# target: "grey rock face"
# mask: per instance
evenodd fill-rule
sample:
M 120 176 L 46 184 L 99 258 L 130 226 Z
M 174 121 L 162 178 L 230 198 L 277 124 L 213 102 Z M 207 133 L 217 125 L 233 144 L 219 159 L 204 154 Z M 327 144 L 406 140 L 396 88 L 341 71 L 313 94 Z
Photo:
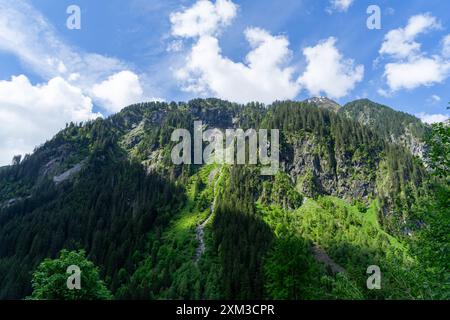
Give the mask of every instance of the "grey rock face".
M 293 157 L 292 162 L 287 161 L 284 165 L 291 178 L 297 184 L 297 190 L 301 193 L 311 197 L 320 194 L 326 194 L 340 197 L 351 200 L 356 199 L 366 200 L 374 194 L 376 185 L 375 176 L 371 177 L 368 173 L 376 169 L 364 159 L 355 159 L 344 154 L 335 154 L 332 159 L 322 151 L 321 144 L 313 137 L 309 137 L 305 136 L 294 143 L 293 148 Z
M 74 175 L 79 172 L 80 172 L 83 166 L 83 163 L 78 163 L 80 164 L 76 164 L 75 166 L 61 174 L 53 177 L 53 182 L 57 185 L 69 179 Z

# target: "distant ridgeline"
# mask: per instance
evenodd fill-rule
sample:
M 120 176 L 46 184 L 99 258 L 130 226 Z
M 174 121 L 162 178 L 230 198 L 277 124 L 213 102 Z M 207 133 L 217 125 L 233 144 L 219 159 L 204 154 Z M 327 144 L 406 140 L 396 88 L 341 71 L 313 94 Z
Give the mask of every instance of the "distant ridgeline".
M 434 230 L 434 212 L 442 212 L 435 197 L 439 182 L 428 173 L 422 160 L 426 157 L 425 137 L 430 129 L 416 118 L 366 100 L 354 101 L 342 107 L 327 98 L 313 98 L 303 102 L 285 101 L 266 106 L 256 103 L 241 105 L 216 99 L 199 99 L 184 103 L 153 102 L 133 105 L 110 117 L 81 124 L 71 124 L 20 162 L 0 169 L 0 298 L 24 298 L 31 294 L 31 274 L 42 260 L 56 257 L 62 249 L 84 249 L 89 260 L 99 267 L 100 275 L 115 298 L 134 299 L 263 299 L 317 299 L 448 298 L 449 290 L 442 282 L 448 269 L 448 251 L 439 253 L 442 258 L 432 260 L 433 248 L 445 246 L 449 238 L 425 237 L 424 230 Z M 181 128 L 192 130 L 194 121 L 201 121 L 206 128 L 233 129 L 280 129 L 280 169 L 275 176 L 260 176 L 258 165 L 174 165 L 171 160 L 172 132 Z M 368 290 L 366 269 L 377 264 L 383 273 L 381 290 Z

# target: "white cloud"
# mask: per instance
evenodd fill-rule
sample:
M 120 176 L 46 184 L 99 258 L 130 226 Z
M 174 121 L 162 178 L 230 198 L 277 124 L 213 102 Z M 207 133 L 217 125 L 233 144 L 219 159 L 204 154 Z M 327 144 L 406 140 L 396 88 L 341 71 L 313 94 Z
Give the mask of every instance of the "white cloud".
M 117 59 L 92 53 L 86 53 L 70 46 L 58 38 L 52 25 L 26 1 L 0 0 L 0 43 L 0 49 L 12 53 L 18 57 L 35 72 L 47 80 L 57 76 L 67 78 L 71 72 L 80 74 L 78 81 L 79 86 L 88 88 L 94 83 L 99 81 L 116 72 L 128 69 L 127 64 Z
M 436 102 L 440 102 L 441 101 L 441 97 L 437 95 L 433 95 L 432 94 L 431 99 Z
M 355 66 L 354 61 L 350 59 L 345 59 L 335 46 L 336 39 L 331 37 L 312 47 L 307 47 L 302 51 L 307 60 L 307 65 L 305 73 L 299 79 L 300 84 L 308 89 L 312 95 L 318 95 L 322 92 L 331 97 L 338 98 L 345 96 L 348 92 L 354 88 L 355 84 L 363 79 L 364 71 L 364 67 L 360 65 Z
M 92 111 L 94 98 L 97 105 L 109 112 L 118 111 L 123 107 L 144 97 L 142 80 L 130 70 L 128 64 L 117 59 L 94 53 L 86 53 L 67 44 L 59 38 L 54 28 L 28 1 L 0 0 L 0 50 L 13 54 L 32 71 L 45 80 L 42 84 L 32 85 L 26 76 L 22 75 L 0 83 L 0 164 L 9 163 L 13 154 L 31 152 L 35 146 L 50 138 L 69 121 L 79 122 L 97 117 L 102 115 Z
M 428 14 L 421 14 L 410 17 L 407 26 L 404 28 L 400 28 L 389 31 L 385 36 L 382 46 L 379 52 L 381 54 L 386 54 L 394 56 L 398 58 L 405 58 L 420 53 L 421 45 L 415 41 L 416 38 L 419 34 L 427 32 L 431 30 L 440 28 L 440 25 L 436 18 Z
M 93 86 L 92 93 L 93 97 L 99 100 L 103 106 L 112 112 L 117 112 L 128 105 L 143 101 L 143 90 L 140 83 L 139 78 L 135 73 L 128 71 L 122 71 L 111 76 L 106 80 Z
M 64 127 L 65 123 L 72 121 L 80 122 L 98 117 L 102 115 L 92 111 L 92 100 L 82 93 L 80 89 L 70 84 L 60 77 L 56 77 L 45 83 L 33 85 L 26 76 L 20 75 L 8 81 L 0 81 L 0 137 L 0 165 L 9 164 L 14 154 L 31 153 L 35 146 L 44 142 Z
M 446 36 L 445 36 L 442 41 L 442 55 L 447 58 L 450 58 L 450 34 Z
M 58 37 L 53 27 L 42 14 L 37 11 L 26 1 L 0 0 L 0 49 L 12 53 L 44 79 L 49 80 L 55 77 L 60 77 L 69 81 L 71 85 L 79 87 L 86 96 L 92 94 L 92 88 L 109 88 L 117 90 L 109 92 L 110 97 L 105 97 L 108 93 L 104 90 L 98 93 L 102 96 L 96 97 L 96 104 L 108 111 L 118 111 L 127 105 L 117 106 L 122 102 L 127 103 L 142 95 L 143 84 L 136 74 L 131 76 L 130 66 L 126 63 L 115 58 L 93 53 L 84 52 L 67 44 Z M 121 81 L 123 86 L 119 86 Z M 125 94 L 127 90 L 131 91 Z
M 80 74 L 78 73 L 71 73 L 68 78 L 68 81 L 73 82 L 78 80 L 80 76 Z
M 354 1 L 355 0 L 332 0 L 330 1 L 331 7 L 331 9 L 338 10 L 336 11 L 346 12 Z
M 218 32 L 220 28 L 229 25 L 236 15 L 237 7 L 232 1 L 226 0 L 218 0 L 214 3 L 206 0 L 201 0 L 196 2 L 193 6 L 183 11 L 170 14 L 170 20 L 172 24 L 172 35 L 182 37 L 194 37 L 208 35 L 214 35 Z
M 431 114 L 423 113 L 416 114 L 416 116 L 421 119 L 424 123 L 431 124 L 439 122 L 444 122 L 448 120 L 449 118 L 449 116 L 441 114 Z
M 402 89 L 414 89 L 421 86 L 431 86 L 437 83 L 442 83 L 450 74 L 450 62 L 445 55 L 446 51 L 446 38 L 442 40 L 443 50 L 443 56 L 436 55 L 428 56 L 421 50 L 421 44 L 415 41 L 416 37 L 421 34 L 434 30 L 440 29 L 441 25 L 437 19 L 428 13 L 413 16 L 408 20 L 408 24 L 403 28 L 394 29 L 388 32 L 379 51 L 380 55 L 385 55 L 392 58 L 392 61 L 388 63 L 384 66 L 384 76 L 387 82 L 389 89 L 389 94 Z M 450 45 L 450 37 L 448 40 Z M 382 91 L 387 92 L 383 88 Z
M 251 101 L 257 101 L 268 103 L 278 99 L 289 99 L 295 97 L 301 88 L 293 79 L 293 68 L 285 66 L 291 56 L 288 40 L 282 36 L 273 36 L 261 29 L 255 28 L 250 28 L 245 31 L 246 38 L 253 49 L 246 56 L 245 63 L 235 62 L 223 56 L 217 39 L 211 36 L 202 36 L 193 47 L 187 58 L 185 66 L 176 72 L 176 77 L 183 82 L 185 90 L 199 94 L 207 94 L 211 92 L 220 98 L 227 99 L 243 103 Z
M 380 88 L 377 91 L 377 93 L 381 96 L 386 97 L 384 98 L 388 98 L 392 96 L 392 93 L 384 89 Z
M 333 97 L 341 97 L 347 94 L 354 87 L 355 83 L 362 80 L 364 70 L 363 66 L 354 66 L 353 60 L 345 59 L 334 46 L 336 40 L 332 38 L 319 43 L 316 47 L 306 48 L 304 53 L 308 61 L 308 65 L 305 74 L 299 78 L 297 71 L 291 61 L 292 55 L 287 37 L 280 35 L 272 35 L 265 30 L 253 27 L 245 29 L 245 36 L 251 47 L 243 62 L 236 62 L 223 55 L 217 36 L 218 31 L 223 26 L 229 24 L 236 13 L 236 6 L 230 1 L 218 1 L 214 4 L 208 0 L 197 1 L 192 7 L 171 16 L 173 36 L 192 37 L 197 38 L 188 52 L 183 66 L 175 69 L 175 76 L 182 84 L 183 90 L 197 94 L 205 95 L 213 95 L 217 97 L 243 103 L 254 101 L 270 103 L 276 100 L 293 99 L 298 95 L 304 85 L 311 93 L 318 93 L 322 91 Z M 197 21 L 202 21 L 206 19 L 212 19 L 203 26 L 196 25 Z M 220 5 L 229 9 L 220 9 Z
M 450 64 L 448 61 L 444 61 L 438 57 L 433 57 L 429 58 L 425 57 L 420 57 L 409 61 L 401 62 L 389 63 L 385 65 L 385 69 L 384 76 L 386 77 L 388 86 L 393 92 L 402 89 L 413 89 L 422 86 L 430 86 L 437 83 L 440 83 L 448 77 L 450 73 Z

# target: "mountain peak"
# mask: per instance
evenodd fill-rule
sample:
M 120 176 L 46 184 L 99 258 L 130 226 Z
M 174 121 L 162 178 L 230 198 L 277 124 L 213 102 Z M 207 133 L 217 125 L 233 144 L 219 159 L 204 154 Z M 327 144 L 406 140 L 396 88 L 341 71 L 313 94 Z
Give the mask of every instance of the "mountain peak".
M 327 109 L 336 112 L 338 112 L 341 107 L 338 103 L 333 100 L 332 100 L 327 97 L 323 96 L 318 96 L 320 97 L 312 97 L 305 100 L 303 101 L 306 103 L 310 104 L 314 104 L 321 108 Z

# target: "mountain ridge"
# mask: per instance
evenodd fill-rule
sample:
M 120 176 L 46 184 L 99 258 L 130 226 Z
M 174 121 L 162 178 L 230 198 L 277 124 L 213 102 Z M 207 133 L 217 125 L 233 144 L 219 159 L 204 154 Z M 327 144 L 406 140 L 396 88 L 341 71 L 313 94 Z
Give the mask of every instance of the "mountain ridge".
M 408 234 L 421 231 L 414 208 L 426 191 L 428 175 L 421 161 L 402 145 L 385 138 L 379 128 L 365 125 L 341 112 L 345 106 L 337 112 L 305 102 L 283 101 L 266 106 L 256 103 L 241 105 L 217 99 L 197 99 L 184 103 L 153 102 L 130 105 L 115 115 L 81 124 L 72 123 L 19 163 L 0 171 L 0 203 L 18 199 L 8 207 L 0 207 L 0 245 L 0 297 L 19 298 L 30 293 L 29 273 L 44 257 L 55 257 L 59 250 L 83 247 L 94 262 L 103 268 L 102 274 L 114 294 L 122 298 L 261 298 L 278 296 L 279 285 L 266 283 L 262 273 L 268 272 L 272 278 L 274 254 L 289 244 L 279 236 L 288 233 L 305 239 L 296 241 L 298 263 L 308 263 L 310 285 L 323 293 L 301 292 L 305 296 L 330 297 L 331 291 L 310 279 L 324 276 L 336 286 L 357 284 L 362 280 L 351 272 L 343 279 L 338 275 L 328 274 L 317 265 L 310 249 L 315 241 L 338 264 L 357 273 L 361 263 L 354 265 L 340 253 L 348 249 L 338 240 L 343 237 L 370 249 L 372 253 L 361 253 L 355 248 L 351 255 L 357 260 L 381 263 L 387 258 L 378 246 L 384 246 L 387 252 L 401 252 L 403 265 L 410 265 L 409 252 L 394 241 L 407 241 Z M 176 128 L 192 130 L 193 122 L 200 119 L 207 128 L 277 128 L 281 131 L 280 172 L 273 177 L 260 177 L 253 166 L 172 165 L 169 154 L 174 144 L 169 137 Z M 208 218 L 212 201 L 216 201 L 214 213 L 203 229 L 205 249 L 197 265 L 192 265 L 198 245 L 196 229 Z M 214 184 L 208 177 L 213 170 L 221 170 L 220 181 Z M 324 227 L 331 237 L 316 238 Z M 153 277 L 149 284 L 143 284 L 142 274 Z M 286 220 L 294 219 L 299 229 L 292 229 Z M 370 244 L 367 233 L 374 233 L 376 244 Z M 401 296 L 393 288 L 385 297 Z M 374 298 L 374 294 L 360 289 L 363 295 Z M 324 218 L 323 222 L 314 220 L 316 214 Z M 242 250 L 241 256 L 232 256 L 236 250 Z M 353 229 L 363 240 L 356 240 Z M 217 194 L 212 189 L 211 185 L 217 185 Z M 297 213 L 305 218 L 296 220 Z M 241 289 L 246 284 L 251 290 Z

